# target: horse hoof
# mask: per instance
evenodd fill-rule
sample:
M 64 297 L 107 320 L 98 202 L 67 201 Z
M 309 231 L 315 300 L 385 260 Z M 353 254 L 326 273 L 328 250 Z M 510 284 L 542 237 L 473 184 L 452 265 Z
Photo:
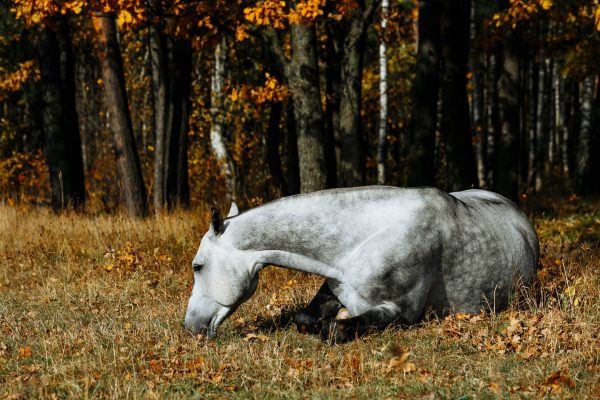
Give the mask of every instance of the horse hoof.
M 304 334 L 317 333 L 317 320 L 304 312 L 300 312 L 295 315 L 294 319 L 298 332 Z
M 338 344 L 347 342 L 352 340 L 356 337 L 354 330 L 345 324 L 344 325 L 343 320 L 334 320 L 329 323 L 321 332 L 321 339 L 327 342 L 334 344 Z

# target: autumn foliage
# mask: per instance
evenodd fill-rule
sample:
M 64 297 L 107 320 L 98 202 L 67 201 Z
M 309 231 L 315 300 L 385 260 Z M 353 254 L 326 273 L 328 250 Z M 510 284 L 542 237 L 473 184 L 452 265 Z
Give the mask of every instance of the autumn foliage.
M 119 190 L 111 187 L 110 180 L 117 177 L 111 161 L 112 153 L 110 122 L 102 96 L 103 84 L 93 50 L 97 43 L 90 25 L 91 16 L 100 13 L 113 16 L 117 22 L 133 126 L 146 187 L 152 190 L 155 153 L 153 67 L 148 48 L 149 26 L 157 27 L 167 49 L 176 42 L 189 44 L 193 49 L 193 66 L 186 138 L 188 145 L 188 177 L 190 182 L 192 203 L 220 201 L 228 194 L 220 162 L 213 152 L 209 133 L 214 123 L 210 114 L 211 78 L 214 72 L 214 50 L 223 37 L 228 38 L 223 94 L 224 141 L 234 169 L 240 192 L 235 195 L 242 203 L 255 204 L 277 197 L 282 193 L 282 184 L 271 169 L 273 153 L 266 145 L 268 135 L 277 131 L 277 156 L 286 180 L 293 171 L 293 96 L 285 71 L 269 48 L 271 39 L 278 37 L 284 58 L 291 57 L 290 29 L 295 25 L 315 24 L 321 104 L 326 122 L 323 128 L 334 131 L 341 93 L 338 81 L 341 67 L 343 39 L 353 20 L 365 10 L 365 3 L 353 0 L 246 1 L 80 0 L 16 0 L 4 6 L 2 17 L 7 23 L 0 34 L 3 60 L 0 66 L 0 100 L 6 105 L 1 126 L 11 126 L 1 133 L 0 148 L 4 165 L 21 165 L 37 177 L 48 171 L 41 163 L 23 164 L 44 154 L 43 127 L 32 111 L 40 108 L 40 70 L 35 48 L 31 45 L 42 28 L 59 32 L 60 21 L 66 20 L 75 53 L 78 72 L 76 92 L 85 157 L 86 190 L 93 209 L 112 210 L 120 203 Z M 533 74 L 545 60 L 553 60 L 566 106 L 577 112 L 575 85 L 587 76 L 594 76 L 599 57 L 600 5 L 595 1 L 509 0 L 506 7 L 485 3 L 477 3 L 472 43 L 471 70 L 468 76 L 468 92 L 473 114 L 479 95 L 486 102 L 493 102 L 494 94 L 488 92 L 498 46 L 506 32 L 520 31 Z M 360 128 L 364 151 L 365 184 L 376 183 L 375 150 L 377 146 L 379 67 L 374 48 L 381 40 L 388 44 L 387 59 L 389 108 L 385 141 L 389 184 L 404 185 L 407 180 L 407 150 L 411 142 L 412 96 L 416 64 L 415 31 L 418 14 L 416 3 L 392 3 L 387 15 L 388 23 L 384 31 L 379 25 L 380 15 L 369 21 L 361 64 Z M 582 191 L 575 185 L 569 185 L 576 168 L 563 161 L 572 156 L 555 154 L 535 168 L 544 170 L 541 179 L 549 183 L 564 182 L 565 191 Z M 563 140 L 559 133 L 551 151 L 567 153 L 578 150 L 577 118 L 561 121 L 555 116 L 556 125 L 540 129 L 569 130 L 571 150 L 561 150 Z M 12 193 L 30 191 L 14 185 L 48 185 L 48 179 L 26 179 L 14 168 L 4 167 L 1 179 Z M 494 142 L 482 137 L 483 130 L 492 138 L 494 119 L 491 106 L 482 109 L 486 120 L 474 118 L 472 141 L 475 147 Z M 447 167 L 444 142 L 436 145 L 438 175 Z M 20 201 L 47 202 L 49 189 L 39 187 L 37 198 L 19 197 Z M 518 189 L 523 193 L 542 190 L 529 177 Z M 273 112 L 275 102 L 283 106 L 276 125 L 268 124 Z M 539 100 L 524 94 L 523 108 L 534 110 Z M 0 193 L 2 199 L 17 199 L 8 190 Z M 340 153 L 338 136 L 333 143 L 338 159 Z M 491 158 L 482 163 L 483 167 L 493 169 Z M 490 186 L 490 176 L 484 176 L 479 182 Z M 522 122 L 523 129 L 539 129 Z

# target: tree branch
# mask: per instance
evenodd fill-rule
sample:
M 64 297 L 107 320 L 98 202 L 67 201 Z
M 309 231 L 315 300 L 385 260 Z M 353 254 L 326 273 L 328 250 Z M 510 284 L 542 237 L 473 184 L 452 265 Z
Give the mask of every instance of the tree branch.
M 281 65 L 283 73 L 287 77 L 288 76 L 289 62 L 283 50 L 282 46 L 281 41 L 277 32 L 274 28 L 270 26 L 260 32 L 263 39 L 268 46 L 268 47 L 277 60 L 277 62 Z
M 375 12 L 379 7 L 381 0 L 372 0 L 369 5 L 365 10 L 364 12 L 363 25 L 364 23 L 363 30 L 364 30 L 373 19 L 375 14 Z

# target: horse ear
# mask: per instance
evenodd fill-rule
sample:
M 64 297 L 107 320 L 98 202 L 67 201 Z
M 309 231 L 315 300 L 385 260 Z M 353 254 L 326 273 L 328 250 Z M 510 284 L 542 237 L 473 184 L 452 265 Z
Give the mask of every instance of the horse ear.
M 232 203 L 228 214 L 227 217 L 234 217 L 240 214 L 237 206 L 235 202 L 232 201 Z
M 220 235 L 223 231 L 223 219 L 220 212 L 217 208 L 213 207 L 211 209 L 211 228 L 216 237 L 217 236 Z

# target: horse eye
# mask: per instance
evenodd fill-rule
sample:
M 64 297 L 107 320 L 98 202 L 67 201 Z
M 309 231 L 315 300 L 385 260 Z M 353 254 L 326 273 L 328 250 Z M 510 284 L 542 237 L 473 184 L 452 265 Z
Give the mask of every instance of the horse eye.
M 198 264 L 194 264 L 196 265 L 193 265 L 193 268 L 194 272 L 198 272 L 202 269 L 203 265 Z

